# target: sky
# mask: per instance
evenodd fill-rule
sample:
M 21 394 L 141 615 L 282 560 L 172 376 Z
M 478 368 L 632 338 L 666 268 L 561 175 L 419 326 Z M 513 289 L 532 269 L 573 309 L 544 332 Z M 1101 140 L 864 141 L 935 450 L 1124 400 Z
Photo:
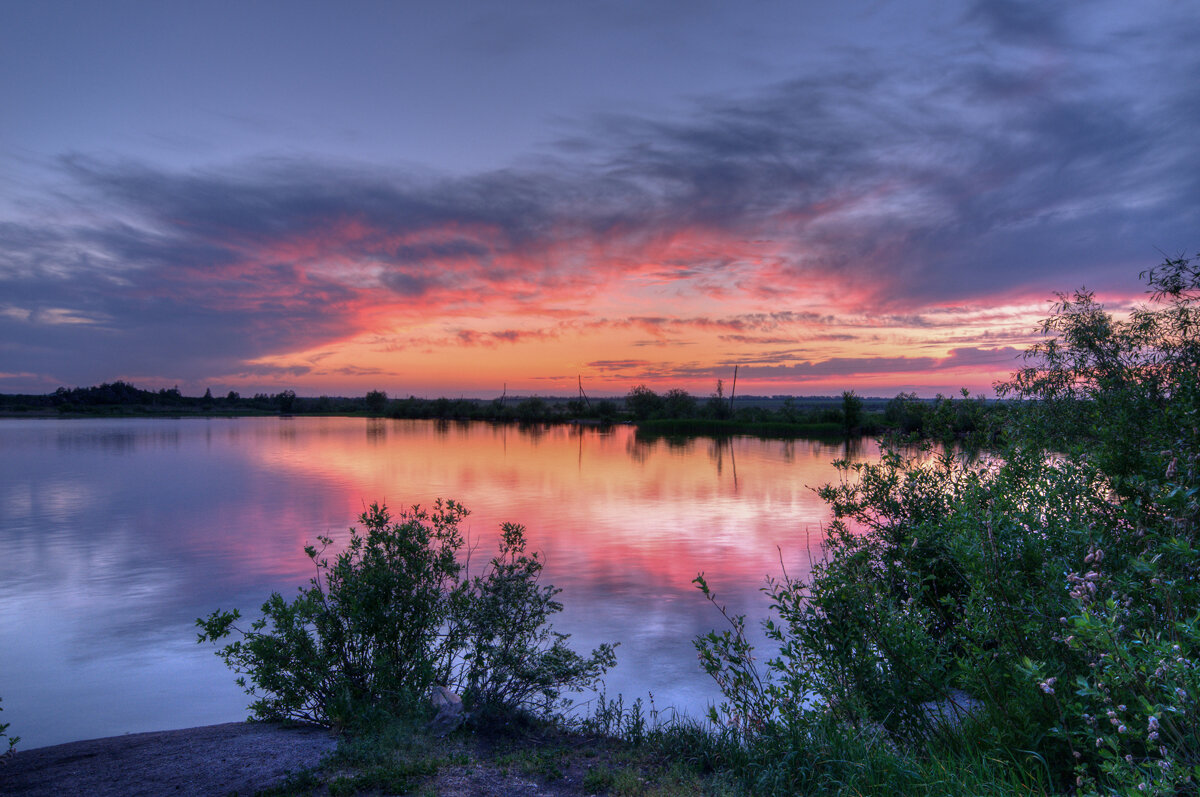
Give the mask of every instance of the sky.
M 343 2 L 76 2 L 0 0 L 0 393 L 39 393 L 121 379 L 143 388 L 340 395 L 492 396 L 519 393 L 620 395 L 639 384 L 706 395 L 738 368 L 738 394 L 990 393 L 1019 364 L 1056 292 L 1086 287 L 1117 312 L 1146 299 L 1139 273 L 1170 257 L 1200 252 L 1200 6 L 1181 0 L 1066 2 L 586 0 Z

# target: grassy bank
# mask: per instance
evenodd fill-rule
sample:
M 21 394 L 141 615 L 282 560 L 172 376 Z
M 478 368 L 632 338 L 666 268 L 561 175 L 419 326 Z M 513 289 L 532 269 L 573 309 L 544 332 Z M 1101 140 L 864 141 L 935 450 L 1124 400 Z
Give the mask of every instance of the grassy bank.
M 526 719 L 435 736 L 414 720 L 393 719 L 354 729 L 343 738 L 336 752 L 320 766 L 297 774 L 269 795 L 311 794 L 522 795 L 533 793 L 567 796 L 608 794 L 665 797 L 672 795 L 708 795 L 730 797 L 748 794 L 720 764 L 706 759 L 715 750 L 699 730 L 687 731 L 681 726 L 659 732 L 642 726 L 636 734 L 608 734 L 593 726 Z
M 632 706 L 618 706 L 619 712 L 608 707 L 606 719 L 577 722 L 519 719 L 501 724 L 461 729 L 445 737 L 430 734 L 423 723 L 412 718 L 385 720 L 347 730 L 336 752 L 318 767 L 297 774 L 269 795 L 315 794 L 520 795 L 535 793 L 574 797 L 589 795 L 621 795 L 625 797 L 752 797 L 763 794 L 848 795 L 1055 795 L 1046 768 L 1035 756 L 1019 753 L 1008 759 L 996 757 L 980 739 L 955 733 L 936 735 L 918 748 L 905 750 L 887 741 L 880 732 L 829 724 L 814 727 L 801 738 L 775 741 L 771 752 L 793 772 L 786 781 L 772 781 L 771 769 L 755 759 L 759 753 L 739 743 L 735 735 L 693 720 L 652 724 Z

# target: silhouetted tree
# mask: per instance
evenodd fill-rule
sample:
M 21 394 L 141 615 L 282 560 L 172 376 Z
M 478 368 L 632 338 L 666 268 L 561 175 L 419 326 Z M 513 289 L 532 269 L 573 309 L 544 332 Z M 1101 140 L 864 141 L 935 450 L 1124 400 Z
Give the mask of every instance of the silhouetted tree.
M 292 412 L 296 397 L 295 392 L 289 389 L 280 392 L 271 398 L 282 413 L 287 413 Z
M 369 391 L 365 397 L 365 401 L 368 412 L 375 415 L 381 414 L 386 410 L 388 398 L 386 392 L 380 391 Z
M 695 398 L 682 389 L 674 388 L 665 393 L 662 400 L 664 414 L 671 418 L 685 418 L 693 416 L 696 411 L 697 403 Z
M 715 393 L 711 394 L 706 404 L 706 413 L 711 417 L 717 419 L 728 419 L 732 417 L 733 413 L 730 403 L 724 396 L 723 380 L 718 378 Z
M 861 425 L 862 417 L 863 402 L 851 389 L 842 393 L 842 416 L 843 430 L 848 436 L 855 429 Z
M 660 414 L 663 408 L 663 399 L 643 384 L 632 389 L 626 396 L 624 400 L 626 410 L 632 414 L 636 420 L 645 420 Z

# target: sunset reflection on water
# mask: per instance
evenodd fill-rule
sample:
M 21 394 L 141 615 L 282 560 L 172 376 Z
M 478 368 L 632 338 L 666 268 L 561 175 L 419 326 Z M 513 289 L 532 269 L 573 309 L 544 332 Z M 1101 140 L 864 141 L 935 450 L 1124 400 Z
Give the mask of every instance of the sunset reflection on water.
M 7 576 L 0 580 L 0 667 L 5 715 L 26 748 L 73 739 L 241 719 L 247 702 L 210 648 L 194 645 L 193 620 L 221 606 L 251 612 L 274 590 L 290 595 L 313 574 L 302 547 L 324 533 L 341 542 L 367 504 L 380 501 L 392 509 L 452 497 L 472 510 L 464 529 L 481 559 L 491 554 L 502 521 L 525 524 L 530 545 L 546 557 L 543 581 L 562 588 L 563 612 L 554 624 L 580 648 L 611 640 L 621 643 L 607 689 L 631 699 L 652 692 L 657 705 L 699 714 L 715 692 L 697 666 L 691 638 L 718 625 L 720 618 L 690 583 L 700 571 L 731 610 L 762 617 L 767 605 L 758 591 L 768 573 L 804 577 L 818 551 L 826 509 L 812 488 L 837 478 L 829 462 L 845 455 L 875 457 L 873 443 L 855 450 L 816 441 L 642 440 L 632 427 L 513 426 L 340 418 L 6 421 L 0 427 L 0 542 L 4 546 Z

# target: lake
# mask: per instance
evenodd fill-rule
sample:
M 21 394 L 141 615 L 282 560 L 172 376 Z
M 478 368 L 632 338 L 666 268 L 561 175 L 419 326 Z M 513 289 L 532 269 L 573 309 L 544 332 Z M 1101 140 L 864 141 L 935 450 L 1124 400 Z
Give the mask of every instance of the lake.
M 80 739 L 245 719 L 248 700 L 210 646 L 196 644 L 195 618 L 222 607 L 253 615 L 272 590 L 289 597 L 314 574 L 302 547 L 322 534 L 343 542 L 367 504 L 380 501 L 394 510 L 442 497 L 458 499 L 473 512 L 462 529 L 490 557 L 502 521 L 524 523 L 530 546 L 546 556 L 542 582 L 563 588 L 555 629 L 569 633 L 577 650 L 618 641 L 618 665 L 606 678 L 609 696 L 653 697 L 656 706 L 700 716 L 718 693 L 698 665 L 691 639 L 723 622 L 690 582 L 701 571 L 730 610 L 762 618 L 768 606 L 759 591 L 766 575 L 804 576 L 820 553 L 821 525 L 829 515 L 812 488 L 838 478 L 829 463 L 840 456 L 875 458 L 878 449 L 869 441 L 847 445 L 801 440 L 640 440 L 632 428 L 532 427 L 349 418 L 39 419 L 0 421 L 0 703 L 23 749 Z

